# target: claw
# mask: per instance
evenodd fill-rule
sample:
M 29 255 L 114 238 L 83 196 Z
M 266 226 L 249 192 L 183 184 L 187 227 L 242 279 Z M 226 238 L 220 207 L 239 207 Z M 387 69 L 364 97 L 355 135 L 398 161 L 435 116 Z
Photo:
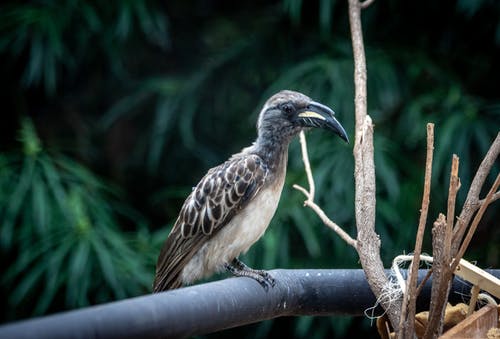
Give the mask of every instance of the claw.
M 255 280 L 263 287 L 266 292 L 269 290 L 269 286 L 274 287 L 277 281 L 267 272 L 263 270 L 256 270 L 249 267 L 235 257 L 232 262 L 225 265 L 226 269 L 233 274 L 237 276 L 244 276 L 249 277 Z
M 259 276 L 253 278 L 258 281 L 261 286 L 263 287 L 266 292 L 269 290 L 269 286 L 274 287 L 276 283 L 276 281 L 268 272 L 261 270 L 260 270 L 256 272 Z
M 276 281 L 269 273 L 265 271 L 261 271 L 262 276 L 269 285 L 271 285 L 271 287 L 274 287 L 276 283 Z

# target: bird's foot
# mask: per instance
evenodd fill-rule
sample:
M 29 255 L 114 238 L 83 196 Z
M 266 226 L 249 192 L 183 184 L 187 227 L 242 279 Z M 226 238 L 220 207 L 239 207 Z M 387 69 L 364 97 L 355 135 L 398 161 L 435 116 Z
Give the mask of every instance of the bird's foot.
M 264 289 L 267 293 L 269 286 L 274 287 L 276 283 L 275 279 L 265 270 L 259 270 L 253 269 L 249 267 L 238 259 L 236 258 L 230 263 L 226 263 L 225 267 L 228 271 L 237 276 L 242 276 L 249 277 L 257 281 Z

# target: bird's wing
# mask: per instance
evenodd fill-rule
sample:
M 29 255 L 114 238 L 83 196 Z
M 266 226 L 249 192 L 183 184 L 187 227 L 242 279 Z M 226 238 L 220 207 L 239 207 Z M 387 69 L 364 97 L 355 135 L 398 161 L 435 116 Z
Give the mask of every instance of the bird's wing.
M 264 184 L 268 171 L 267 167 L 259 156 L 254 154 L 236 155 L 221 165 L 211 169 L 202 179 L 187 198 L 182 207 L 178 218 L 161 251 L 157 264 L 155 280 L 153 286 L 154 292 L 180 287 L 182 283 L 180 275 L 185 266 L 207 240 L 230 221 L 236 213 L 240 210 L 257 194 Z

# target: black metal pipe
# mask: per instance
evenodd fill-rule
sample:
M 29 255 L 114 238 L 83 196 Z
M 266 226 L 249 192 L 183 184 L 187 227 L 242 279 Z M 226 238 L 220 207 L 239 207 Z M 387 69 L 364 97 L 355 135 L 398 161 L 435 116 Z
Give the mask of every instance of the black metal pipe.
M 143 296 L 86 308 L 18 322 L 0 326 L 0 338 L 175 338 L 207 333 L 282 316 L 323 315 L 362 315 L 365 310 L 375 305 L 375 299 L 368 285 L 363 271 L 359 269 L 306 270 L 274 270 L 270 272 L 277 281 L 276 285 L 267 292 L 254 280 L 247 278 L 232 278 L 161 293 Z M 455 278 L 450 295 L 451 302 L 462 301 L 464 295 L 469 293 L 471 287 Z M 418 300 L 418 309 L 425 309 L 429 303 L 430 293 L 430 281 L 428 281 Z M 500 270 L 489 270 L 490 274 L 500 277 Z M 419 279 L 423 278 L 427 271 L 420 270 Z M 380 308 L 375 314 L 381 314 Z

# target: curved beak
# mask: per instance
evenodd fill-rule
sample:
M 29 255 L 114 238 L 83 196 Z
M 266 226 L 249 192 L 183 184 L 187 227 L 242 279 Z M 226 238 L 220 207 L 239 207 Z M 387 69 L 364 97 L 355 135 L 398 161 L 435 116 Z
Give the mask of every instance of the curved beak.
M 305 127 L 311 127 L 327 129 L 332 131 L 348 143 L 349 142 L 347 134 L 344 129 L 342 125 L 336 120 L 334 111 L 328 107 L 320 103 L 316 102 L 310 102 L 305 108 L 298 113 L 298 117 L 301 124 Z

